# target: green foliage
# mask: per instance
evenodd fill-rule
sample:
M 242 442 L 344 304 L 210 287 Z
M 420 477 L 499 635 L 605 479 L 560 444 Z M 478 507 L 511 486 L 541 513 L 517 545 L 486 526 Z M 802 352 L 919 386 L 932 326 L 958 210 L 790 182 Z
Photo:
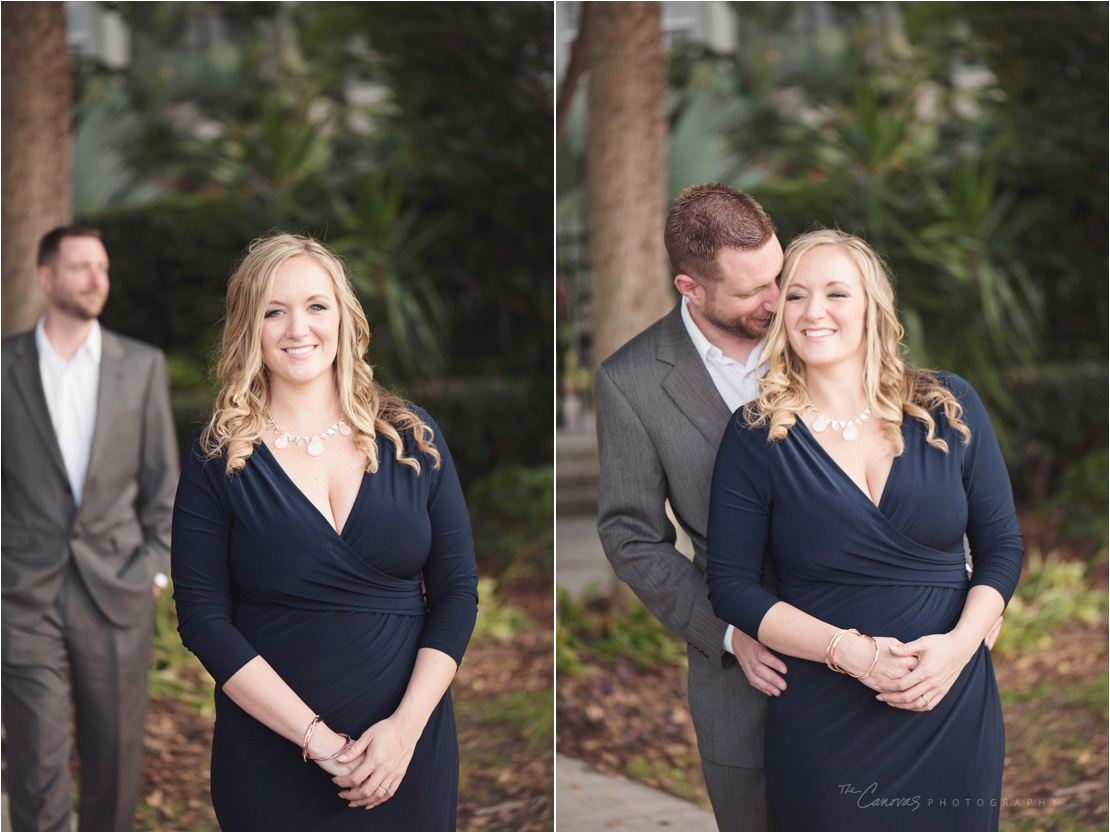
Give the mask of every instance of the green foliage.
M 492 578 L 481 578 L 478 585 L 479 601 L 477 618 L 472 638 L 474 642 L 491 639 L 501 642 L 509 640 L 517 633 L 534 628 L 534 623 L 527 613 L 516 607 L 502 604 L 497 592 L 498 582 Z
M 214 716 L 214 682 L 195 657 L 183 645 L 177 632 L 177 619 L 173 600 L 172 584 L 162 591 L 155 605 L 153 640 L 153 655 L 149 678 L 148 690 L 150 698 L 156 700 L 174 699 L 184 702 L 204 716 Z
M 624 772 L 629 778 L 666 791 L 688 801 L 696 802 L 703 793 L 700 788 L 701 782 L 696 773 L 700 770 L 700 759 L 694 754 L 687 754 L 681 766 L 672 765 L 668 759 L 653 759 L 643 755 L 635 755 L 625 763 Z
M 1095 623 L 1105 619 L 1108 608 L 1108 593 L 1090 587 L 1085 563 L 1077 561 L 1062 561 L 1055 552 L 1044 556 L 1036 549 L 1027 553 L 1027 568 L 1005 612 L 1003 625 L 993 651 L 1001 656 L 1015 652 L 1022 655 L 1038 650 L 1049 649 L 1053 643 L 1052 628 L 1074 622 Z
M 502 574 L 514 567 L 533 565 L 549 571 L 554 568 L 554 475 L 551 467 L 528 468 L 507 464 L 472 482 L 467 492 L 467 503 L 471 516 L 478 560 L 488 570 L 491 566 L 497 574 Z
M 601 602 L 592 603 L 577 601 L 565 590 L 559 589 L 557 593 L 556 651 L 556 674 L 577 675 L 588 671 L 593 662 L 610 664 L 623 660 L 630 660 L 643 667 L 683 664 L 686 660 L 685 644 L 668 630 L 638 601 L 634 601 L 627 610 Z
M 1007 379 L 1007 388 L 1021 415 L 1011 435 L 1012 455 L 1008 461 L 1016 496 L 1025 501 L 1040 504 L 1062 486 L 1062 472 L 1091 454 L 1097 459 L 1097 449 L 1105 449 L 1110 427 L 1107 405 L 1108 381 L 1106 366 L 1100 362 L 1076 365 L 1046 364 L 1010 375 Z
M 80 62 L 75 66 L 78 220 L 102 226 L 113 269 L 113 288 L 105 324 L 163 347 L 176 365 L 174 397 L 184 438 L 211 392 L 197 380 L 206 376 L 219 334 L 227 278 L 253 239 L 279 230 L 312 235 L 332 244 L 346 259 L 374 334 L 370 355 L 385 386 L 441 386 L 416 402 L 444 408 L 451 435 L 476 444 L 454 443 L 464 481 L 504 462 L 536 463 L 550 458 L 550 388 L 537 384 L 551 353 L 551 15 L 541 4 L 193 4 L 121 4 L 120 11 L 130 30 L 131 63 L 120 72 Z M 461 403 L 461 396 L 487 396 L 484 402 Z
M 1063 470 L 1061 486 L 1047 505 L 1063 512 L 1063 519 L 1059 531 L 1061 541 L 1075 541 L 1086 545 L 1088 563 L 1092 563 L 1107 551 L 1107 542 L 1110 517 L 1108 506 L 1110 499 L 1110 453 L 1105 447 L 1092 451 L 1080 460 Z
M 475 377 L 471 376 L 429 381 L 398 389 L 399 393 L 412 400 L 428 411 L 441 427 L 464 486 L 476 478 L 501 466 L 550 464 L 552 440 L 551 388 L 549 378 L 510 376 Z
M 554 692 L 550 687 L 539 691 L 517 691 L 486 699 L 470 700 L 457 699 L 455 706 L 457 719 L 472 726 L 476 722 L 486 724 L 491 732 L 500 732 L 508 729 L 520 735 L 525 741 L 528 753 L 536 756 L 549 758 L 552 752 L 554 737 Z M 460 764 L 474 766 L 474 761 L 460 760 Z M 502 765 L 504 760 L 490 760 L 491 765 Z

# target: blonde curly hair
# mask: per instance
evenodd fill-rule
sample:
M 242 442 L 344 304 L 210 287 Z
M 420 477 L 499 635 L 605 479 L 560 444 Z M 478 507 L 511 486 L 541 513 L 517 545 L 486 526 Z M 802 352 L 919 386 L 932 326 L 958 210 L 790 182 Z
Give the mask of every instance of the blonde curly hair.
M 405 454 L 403 432 L 412 432 L 418 450 L 431 457 L 433 469 L 440 466 L 440 454 L 432 443 L 433 433 L 407 402 L 389 393 L 374 380 L 372 366 L 364 359 L 370 340 L 369 324 L 355 294 L 343 262 L 328 246 L 310 238 L 287 233 L 256 239 L 228 283 L 227 308 L 217 374 L 221 386 L 210 421 L 201 435 L 201 446 L 209 458 L 226 457 L 226 474 L 242 470 L 262 436 L 270 397 L 269 380 L 263 364 L 260 332 L 278 268 L 293 257 L 308 256 L 331 278 L 339 311 L 338 348 L 333 370 L 342 411 L 353 430 L 356 445 L 367 457 L 366 470 L 374 474 L 379 468 L 377 437 L 379 432 L 392 443 L 396 460 L 420 473 L 422 464 L 415 458 Z
M 926 427 L 928 444 L 947 453 L 948 443 L 936 435 L 936 425 L 932 412 L 942 407 L 948 424 L 961 435 L 964 446 L 970 442 L 971 434 L 963 419 L 963 408 L 952 392 L 941 382 L 934 372 L 907 366 L 902 358 L 904 330 L 897 317 L 891 275 L 885 262 L 863 239 L 836 230 L 820 229 L 802 235 L 792 241 L 785 251 L 778 306 L 766 338 L 764 356 L 769 362 L 768 370 L 761 380 L 759 397 L 745 407 L 745 418 L 751 427 L 768 427 L 769 442 L 784 439 L 808 400 L 804 364 L 789 345 L 783 315 L 792 280 L 803 257 L 818 246 L 834 246 L 846 254 L 858 268 L 866 300 L 864 386 L 873 416 L 878 418 L 898 457 L 905 451 L 901 428 L 904 414 L 915 418 Z

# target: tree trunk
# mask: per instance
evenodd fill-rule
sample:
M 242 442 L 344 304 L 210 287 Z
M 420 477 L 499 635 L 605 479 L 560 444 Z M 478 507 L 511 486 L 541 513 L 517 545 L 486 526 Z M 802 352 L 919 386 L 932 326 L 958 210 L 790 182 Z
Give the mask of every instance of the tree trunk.
M 600 2 L 591 4 L 588 32 L 589 78 L 588 113 L 589 135 L 587 151 L 590 243 L 593 286 L 593 357 L 597 364 L 663 314 L 674 304 L 663 240 L 665 214 L 667 129 L 664 104 L 666 77 L 663 59 L 659 4 L 652 2 Z
M 587 155 L 593 318 L 593 358 L 597 364 L 665 313 L 674 302 L 663 240 L 666 194 L 667 125 L 664 104 L 666 75 L 663 61 L 660 4 L 652 2 L 590 3 L 590 21 L 585 33 L 589 66 Z M 614 575 L 610 587 L 610 599 L 617 605 L 626 608 L 633 598 L 628 587 Z
M 2 158 L 2 244 L 2 331 L 4 336 L 30 328 L 45 308 L 45 300 L 35 281 L 37 246 L 42 235 L 56 226 L 70 223 L 72 214 L 72 161 L 71 86 L 64 3 L 58 2 L 6 2 L 0 8 L 0 29 L 2 33 L 2 106 L 0 112 L 0 154 Z

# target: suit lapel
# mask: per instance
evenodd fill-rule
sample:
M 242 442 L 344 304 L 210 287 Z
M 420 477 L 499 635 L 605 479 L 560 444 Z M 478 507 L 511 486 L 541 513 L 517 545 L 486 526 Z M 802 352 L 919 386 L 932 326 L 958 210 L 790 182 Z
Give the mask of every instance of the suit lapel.
M 725 427 L 731 414 L 692 343 L 681 316 L 680 305 L 676 307 L 663 321 L 657 359 L 672 366 L 663 381 L 662 386 L 678 408 L 698 429 L 715 450 L 718 446 Z
M 64 462 L 45 398 L 35 337 L 35 330 L 30 330 L 25 337 L 14 345 L 18 358 L 11 364 L 12 380 L 18 398 L 27 410 L 30 423 L 39 434 L 47 456 L 64 480 L 67 476 Z
M 86 484 L 108 453 L 107 438 L 110 433 L 110 421 L 118 404 L 123 387 L 124 366 L 123 361 L 125 350 L 117 337 L 112 333 L 102 328 L 101 357 L 95 423 L 86 478 Z

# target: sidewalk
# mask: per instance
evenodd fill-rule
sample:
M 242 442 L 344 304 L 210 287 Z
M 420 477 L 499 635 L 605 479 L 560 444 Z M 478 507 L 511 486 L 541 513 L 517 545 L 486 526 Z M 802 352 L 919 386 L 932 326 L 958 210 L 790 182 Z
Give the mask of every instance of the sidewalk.
M 580 761 L 561 754 L 556 756 L 556 832 L 609 832 L 614 829 L 638 830 L 679 829 L 689 832 L 716 832 L 717 826 L 711 812 L 667 793 L 621 777 L 596 772 Z M 608 594 L 612 585 L 613 573 L 598 539 L 596 513 L 596 484 L 597 470 L 596 443 L 591 432 L 586 435 L 559 433 L 557 437 L 557 455 L 556 584 L 577 598 Z M 692 546 L 680 530 L 679 549 L 692 558 Z
M 685 832 L 718 832 L 712 813 L 684 800 L 629 780 L 595 772 L 579 761 L 563 755 L 556 755 L 556 811 L 558 832 L 606 832 L 622 828 L 630 830 L 679 829 Z

